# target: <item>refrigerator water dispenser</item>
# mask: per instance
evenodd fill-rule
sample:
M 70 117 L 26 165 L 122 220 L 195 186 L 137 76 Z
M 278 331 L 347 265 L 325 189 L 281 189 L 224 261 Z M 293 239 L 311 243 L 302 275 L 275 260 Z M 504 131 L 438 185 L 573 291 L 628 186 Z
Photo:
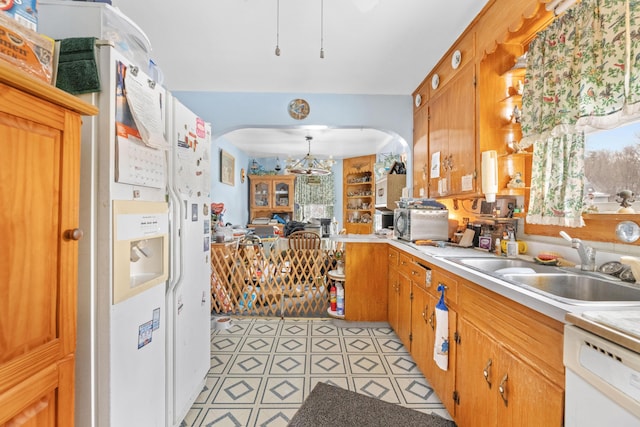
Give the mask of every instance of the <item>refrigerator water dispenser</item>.
M 163 202 L 152 202 L 113 200 L 113 207 L 113 261 L 114 270 L 113 291 L 113 300 L 114 304 L 125 300 L 167 280 L 168 276 L 168 204 Z

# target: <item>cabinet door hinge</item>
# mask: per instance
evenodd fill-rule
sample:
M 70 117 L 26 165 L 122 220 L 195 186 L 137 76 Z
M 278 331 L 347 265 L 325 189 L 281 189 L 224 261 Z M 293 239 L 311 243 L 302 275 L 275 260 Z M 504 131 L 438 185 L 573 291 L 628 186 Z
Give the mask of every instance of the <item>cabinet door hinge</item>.
M 461 338 L 458 332 L 456 332 L 458 331 L 454 332 L 454 342 L 457 342 L 455 343 L 460 344 L 461 340 Z
M 409 299 L 412 300 L 413 300 L 414 297 L 413 292 L 410 292 Z
M 409 335 L 409 341 L 412 342 L 413 336 L 411 332 Z
M 474 169 L 473 175 L 473 179 L 476 180 L 478 175 L 478 173 L 477 168 L 475 171 Z
M 473 80 L 473 85 L 476 86 L 477 86 L 477 79 L 476 75 L 474 75 Z
M 453 400 L 455 404 L 459 405 L 460 401 L 459 394 L 457 391 L 453 391 L 452 396 Z

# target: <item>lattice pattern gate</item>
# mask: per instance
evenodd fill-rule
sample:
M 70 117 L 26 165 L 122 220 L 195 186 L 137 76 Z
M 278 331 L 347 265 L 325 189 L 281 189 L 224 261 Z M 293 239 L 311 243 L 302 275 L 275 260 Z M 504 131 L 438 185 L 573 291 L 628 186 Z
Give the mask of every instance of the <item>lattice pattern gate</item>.
M 212 299 L 212 313 L 265 316 L 296 317 L 326 317 L 329 303 L 329 293 L 325 276 L 327 271 L 335 269 L 336 262 L 332 250 L 320 249 L 277 249 L 277 244 L 267 248 L 260 243 L 238 243 L 234 246 L 228 245 L 214 245 L 211 255 L 212 271 L 211 279 Z

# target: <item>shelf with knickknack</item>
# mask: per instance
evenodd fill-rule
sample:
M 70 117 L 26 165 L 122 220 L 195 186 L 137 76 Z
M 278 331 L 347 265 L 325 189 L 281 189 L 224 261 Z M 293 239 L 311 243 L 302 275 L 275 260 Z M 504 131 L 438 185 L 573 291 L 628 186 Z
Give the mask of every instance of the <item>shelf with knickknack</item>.
M 349 159 L 345 159 L 343 166 L 344 172 L 343 191 L 344 215 L 344 222 L 347 233 L 364 234 L 368 234 L 372 232 L 373 217 L 375 206 L 375 182 L 373 170 L 373 165 L 375 161 L 375 155 L 371 156 L 365 156 Z

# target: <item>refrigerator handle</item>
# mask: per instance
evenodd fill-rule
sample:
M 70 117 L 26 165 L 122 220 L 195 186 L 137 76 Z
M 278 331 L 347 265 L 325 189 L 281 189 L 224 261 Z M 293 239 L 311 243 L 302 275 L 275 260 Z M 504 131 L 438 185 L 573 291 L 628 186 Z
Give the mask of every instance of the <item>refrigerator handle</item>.
M 167 293 L 171 292 L 181 280 L 182 276 L 183 262 L 183 253 L 180 242 L 181 239 L 179 231 L 182 227 L 183 218 L 186 213 L 186 208 L 183 207 L 183 203 L 172 185 L 168 185 L 169 200 L 169 204 L 171 208 L 172 217 L 170 220 L 174 223 L 171 227 L 173 235 L 171 239 L 172 246 L 170 260 L 171 265 L 170 270 Z

